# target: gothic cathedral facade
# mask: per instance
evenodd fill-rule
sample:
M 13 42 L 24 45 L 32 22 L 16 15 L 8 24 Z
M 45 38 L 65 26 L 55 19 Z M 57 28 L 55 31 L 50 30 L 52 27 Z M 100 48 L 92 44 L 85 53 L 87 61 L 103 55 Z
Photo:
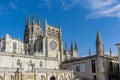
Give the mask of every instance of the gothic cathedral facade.
M 48 26 L 47 20 L 45 20 L 44 25 L 44 30 L 42 30 L 42 28 L 40 18 L 38 18 L 37 23 L 34 17 L 33 18 L 32 22 L 31 24 L 30 17 L 28 16 L 26 21 L 24 35 L 24 42 L 23 42 L 19 39 L 15 39 L 13 38 L 8 34 L 3 38 L 0 39 L 0 80 L 72 80 L 73 77 L 72 70 L 62 70 L 61 68 L 61 64 L 65 59 L 66 58 L 64 52 L 62 36 L 62 32 L 60 27 L 56 27 L 49 25 Z

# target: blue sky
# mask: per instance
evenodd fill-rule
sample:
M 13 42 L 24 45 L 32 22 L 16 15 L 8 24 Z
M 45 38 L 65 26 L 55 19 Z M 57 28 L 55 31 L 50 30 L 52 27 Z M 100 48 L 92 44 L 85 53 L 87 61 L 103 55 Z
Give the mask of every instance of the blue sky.
M 39 15 L 41 19 L 42 27 L 44 24 L 44 19 L 47 18 L 48 22 L 48 24 L 55 26 L 57 26 L 61 25 L 63 33 L 63 40 L 64 42 L 68 42 L 70 47 L 71 41 L 75 42 L 74 41 L 78 43 L 79 49 L 79 53 L 81 56 L 86 55 L 88 55 L 88 51 L 90 47 L 92 53 L 95 53 L 95 47 L 96 33 L 98 29 L 101 33 L 103 41 L 105 48 L 105 52 L 108 53 L 109 53 L 109 48 L 111 47 L 114 54 L 118 53 L 117 52 L 115 45 L 116 43 L 120 43 L 120 1 L 118 0 L 72 0 L 0 0 L 0 36 L 2 37 L 7 33 L 8 33 L 14 37 L 23 39 L 23 35 L 25 26 L 25 21 L 28 14 L 29 14 L 32 20 L 33 15 L 34 17 L 35 15 L 36 20 Z

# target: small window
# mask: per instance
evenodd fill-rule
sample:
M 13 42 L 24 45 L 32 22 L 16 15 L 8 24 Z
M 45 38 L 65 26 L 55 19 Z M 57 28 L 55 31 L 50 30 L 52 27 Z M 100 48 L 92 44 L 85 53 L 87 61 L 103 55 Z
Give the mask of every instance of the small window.
M 76 66 L 76 72 L 80 72 L 80 66 Z
M 96 67 L 95 60 L 91 60 L 92 69 L 92 73 L 96 73 Z
M 42 61 L 40 61 L 40 67 L 42 67 Z

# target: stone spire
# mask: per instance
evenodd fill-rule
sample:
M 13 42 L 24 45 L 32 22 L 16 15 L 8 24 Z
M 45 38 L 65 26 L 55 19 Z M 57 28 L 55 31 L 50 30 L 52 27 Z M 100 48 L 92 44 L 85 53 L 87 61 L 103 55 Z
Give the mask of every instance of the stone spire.
M 75 44 L 75 50 L 78 50 L 78 47 L 76 41 Z
M 96 44 L 96 52 L 97 56 L 104 56 L 104 47 L 101 36 L 99 31 L 97 31 Z
M 38 25 L 41 26 L 40 19 L 40 17 L 38 17 Z
M 32 25 L 36 24 L 35 23 L 35 17 L 33 15 Z
M 74 45 L 72 41 L 71 42 L 71 48 L 72 52 L 74 49 Z
M 97 33 L 96 44 L 103 44 L 100 32 L 98 30 Z
M 26 25 L 30 25 L 30 16 L 28 14 L 26 21 Z

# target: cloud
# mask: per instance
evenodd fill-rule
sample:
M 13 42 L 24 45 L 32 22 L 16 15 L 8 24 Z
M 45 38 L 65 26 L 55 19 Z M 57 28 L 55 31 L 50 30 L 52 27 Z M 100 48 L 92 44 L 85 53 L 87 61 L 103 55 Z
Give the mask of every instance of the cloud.
M 90 1 L 87 1 L 89 5 L 88 4 L 87 8 L 90 12 L 90 14 L 86 17 L 89 18 L 95 18 L 108 17 L 115 17 L 120 18 L 120 2 L 117 0 L 95 0 L 97 1 L 93 0 L 88 0 Z
M 67 10 L 72 8 L 76 6 L 79 6 L 80 4 L 80 0 L 60 0 L 61 6 L 63 10 Z
M 17 10 L 17 5 L 13 2 L 5 2 L 7 3 L 3 2 L 0 2 L 0 16 L 10 13 L 8 12 L 12 10 Z

